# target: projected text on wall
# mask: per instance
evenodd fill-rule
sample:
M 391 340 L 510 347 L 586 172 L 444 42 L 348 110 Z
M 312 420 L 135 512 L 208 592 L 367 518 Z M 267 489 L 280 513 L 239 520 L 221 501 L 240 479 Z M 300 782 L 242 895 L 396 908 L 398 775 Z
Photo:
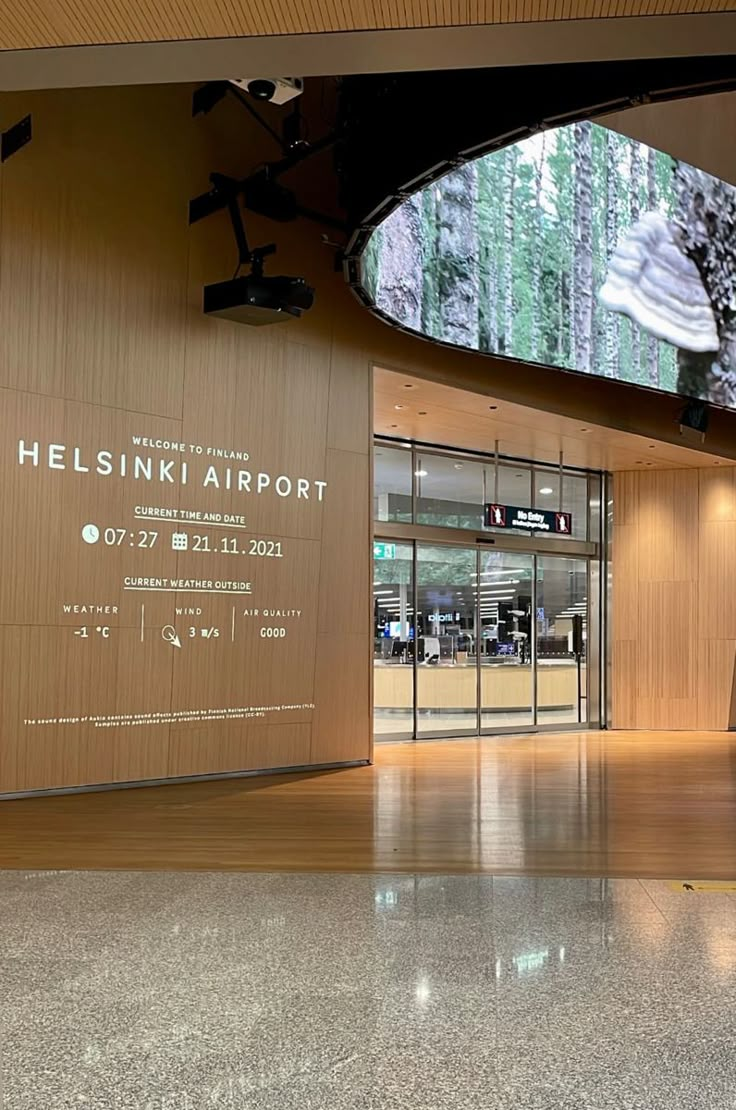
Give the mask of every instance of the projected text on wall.
M 106 441 L 79 434 L 73 438 L 23 426 L 12 440 L 5 440 L 2 478 L 15 512 L 15 541 L 4 545 L 11 564 L 0 595 L 1 622 L 39 626 L 38 645 L 51 645 L 32 682 L 18 691 L 17 725 L 28 729 L 129 728 L 154 725 L 196 725 L 309 713 L 312 709 L 312 669 L 301 665 L 314 654 L 318 565 L 315 560 L 327 482 L 320 474 L 292 473 L 271 465 L 260 465 L 242 448 L 112 431 Z

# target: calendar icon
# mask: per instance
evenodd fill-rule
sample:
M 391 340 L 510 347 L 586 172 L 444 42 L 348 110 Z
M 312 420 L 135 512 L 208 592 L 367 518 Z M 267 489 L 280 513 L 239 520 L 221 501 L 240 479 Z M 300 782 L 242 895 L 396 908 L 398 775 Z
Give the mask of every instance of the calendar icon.
M 183 532 L 176 532 L 172 534 L 171 546 L 173 550 L 183 551 L 188 549 L 188 534 Z

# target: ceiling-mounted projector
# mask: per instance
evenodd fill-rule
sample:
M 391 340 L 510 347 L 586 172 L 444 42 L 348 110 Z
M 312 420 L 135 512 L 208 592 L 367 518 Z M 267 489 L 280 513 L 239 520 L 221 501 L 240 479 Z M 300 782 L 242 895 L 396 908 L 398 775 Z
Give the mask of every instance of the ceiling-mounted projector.
M 298 318 L 314 303 L 314 291 L 303 278 L 283 275 L 265 276 L 263 271 L 265 258 L 275 253 L 277 247 L 273 243 L 254 248 L 249 246 L 238 199 L 242 184 L 218 174 L 211 174 L 213 190 L 204 200 L 216 209 L 224 205 L 228 210 L 238 251 L 238 264 L 232 279 L 204 286 L 203 309 L 205 314 L 253 326 L 268 325 Z M 250 272 L 240 276 L 240 271 L 244 265 L 250 265 Z M 202 218 L 201 210 L 192 218 L 190 204 L 190 220 Z
M 254 99 L 279 105 L 283 105 L 302 94 L 304 86 L 303 78 L 287 77 L 285 78 L 251 78 L 229 79 L 229 83 L 250 94 Z
M 228 319 L 235 322 L 256 326 L 288 321 L 301 316 L 314 303 L 314 291 L 302 278 L 283 276 L 267 277 L 256 273 L 205 286 L 204 291 L 204 312 L 208 315 Z

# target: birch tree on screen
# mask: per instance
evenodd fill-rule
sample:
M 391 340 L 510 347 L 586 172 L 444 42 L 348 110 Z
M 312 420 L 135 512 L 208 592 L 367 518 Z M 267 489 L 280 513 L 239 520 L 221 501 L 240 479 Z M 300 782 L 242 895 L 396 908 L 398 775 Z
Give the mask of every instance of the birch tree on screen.
M 631 139 L 587 120 L 535 135 L 463 165 L 404 202 L 372 235 L 362 258 L 362 283 L 380 312 L 404 326 L 454 345 L 712 399 L 736 407 L 736 294 L 733 287 L 736 264 L 736 188 Z
M 422 224 L 422 198 L 420 194 L 414 194 L 396 208 L 382 225 L 381 278 L 375 303 L 389 316 L 416 330 L 421 329 L 423 290 Z
M 591 368 L 593 309 L 592 267 L 592 142 L 590 121 L 582 121 L 574 125 L 575 191 L 575 240 L 572 305 L 575 338 L 574 367 L 583 372 L 589 372 Z
M 469 162 L 440 181 L 440 194 L 437 209 L 438 232 L 437 259 L 440 330 L 439 337 L 447 342 L 478 349 L 478 286 L 479 282 L 477 218 L 476 210 L 478 171 L 476 164 Z

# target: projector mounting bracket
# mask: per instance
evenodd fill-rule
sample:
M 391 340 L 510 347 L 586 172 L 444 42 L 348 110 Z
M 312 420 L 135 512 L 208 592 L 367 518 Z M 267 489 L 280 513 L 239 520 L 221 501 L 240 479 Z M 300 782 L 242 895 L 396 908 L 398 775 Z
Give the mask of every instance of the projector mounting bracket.
M 253 276 L 261 277 L 263 273 L 263 264 L 266 257 L 276 252 L 276 245 L 272 243 L 256 248 L 250 248 L 248 241 L 239 202 L 239 182 L 224 175 L 212 174 L 210 178 L 214 189 L 223 195 L 230 218 L 238 253 L 238 263 L 233 277 L 237 276 L 242 266 L 250 264 Z

